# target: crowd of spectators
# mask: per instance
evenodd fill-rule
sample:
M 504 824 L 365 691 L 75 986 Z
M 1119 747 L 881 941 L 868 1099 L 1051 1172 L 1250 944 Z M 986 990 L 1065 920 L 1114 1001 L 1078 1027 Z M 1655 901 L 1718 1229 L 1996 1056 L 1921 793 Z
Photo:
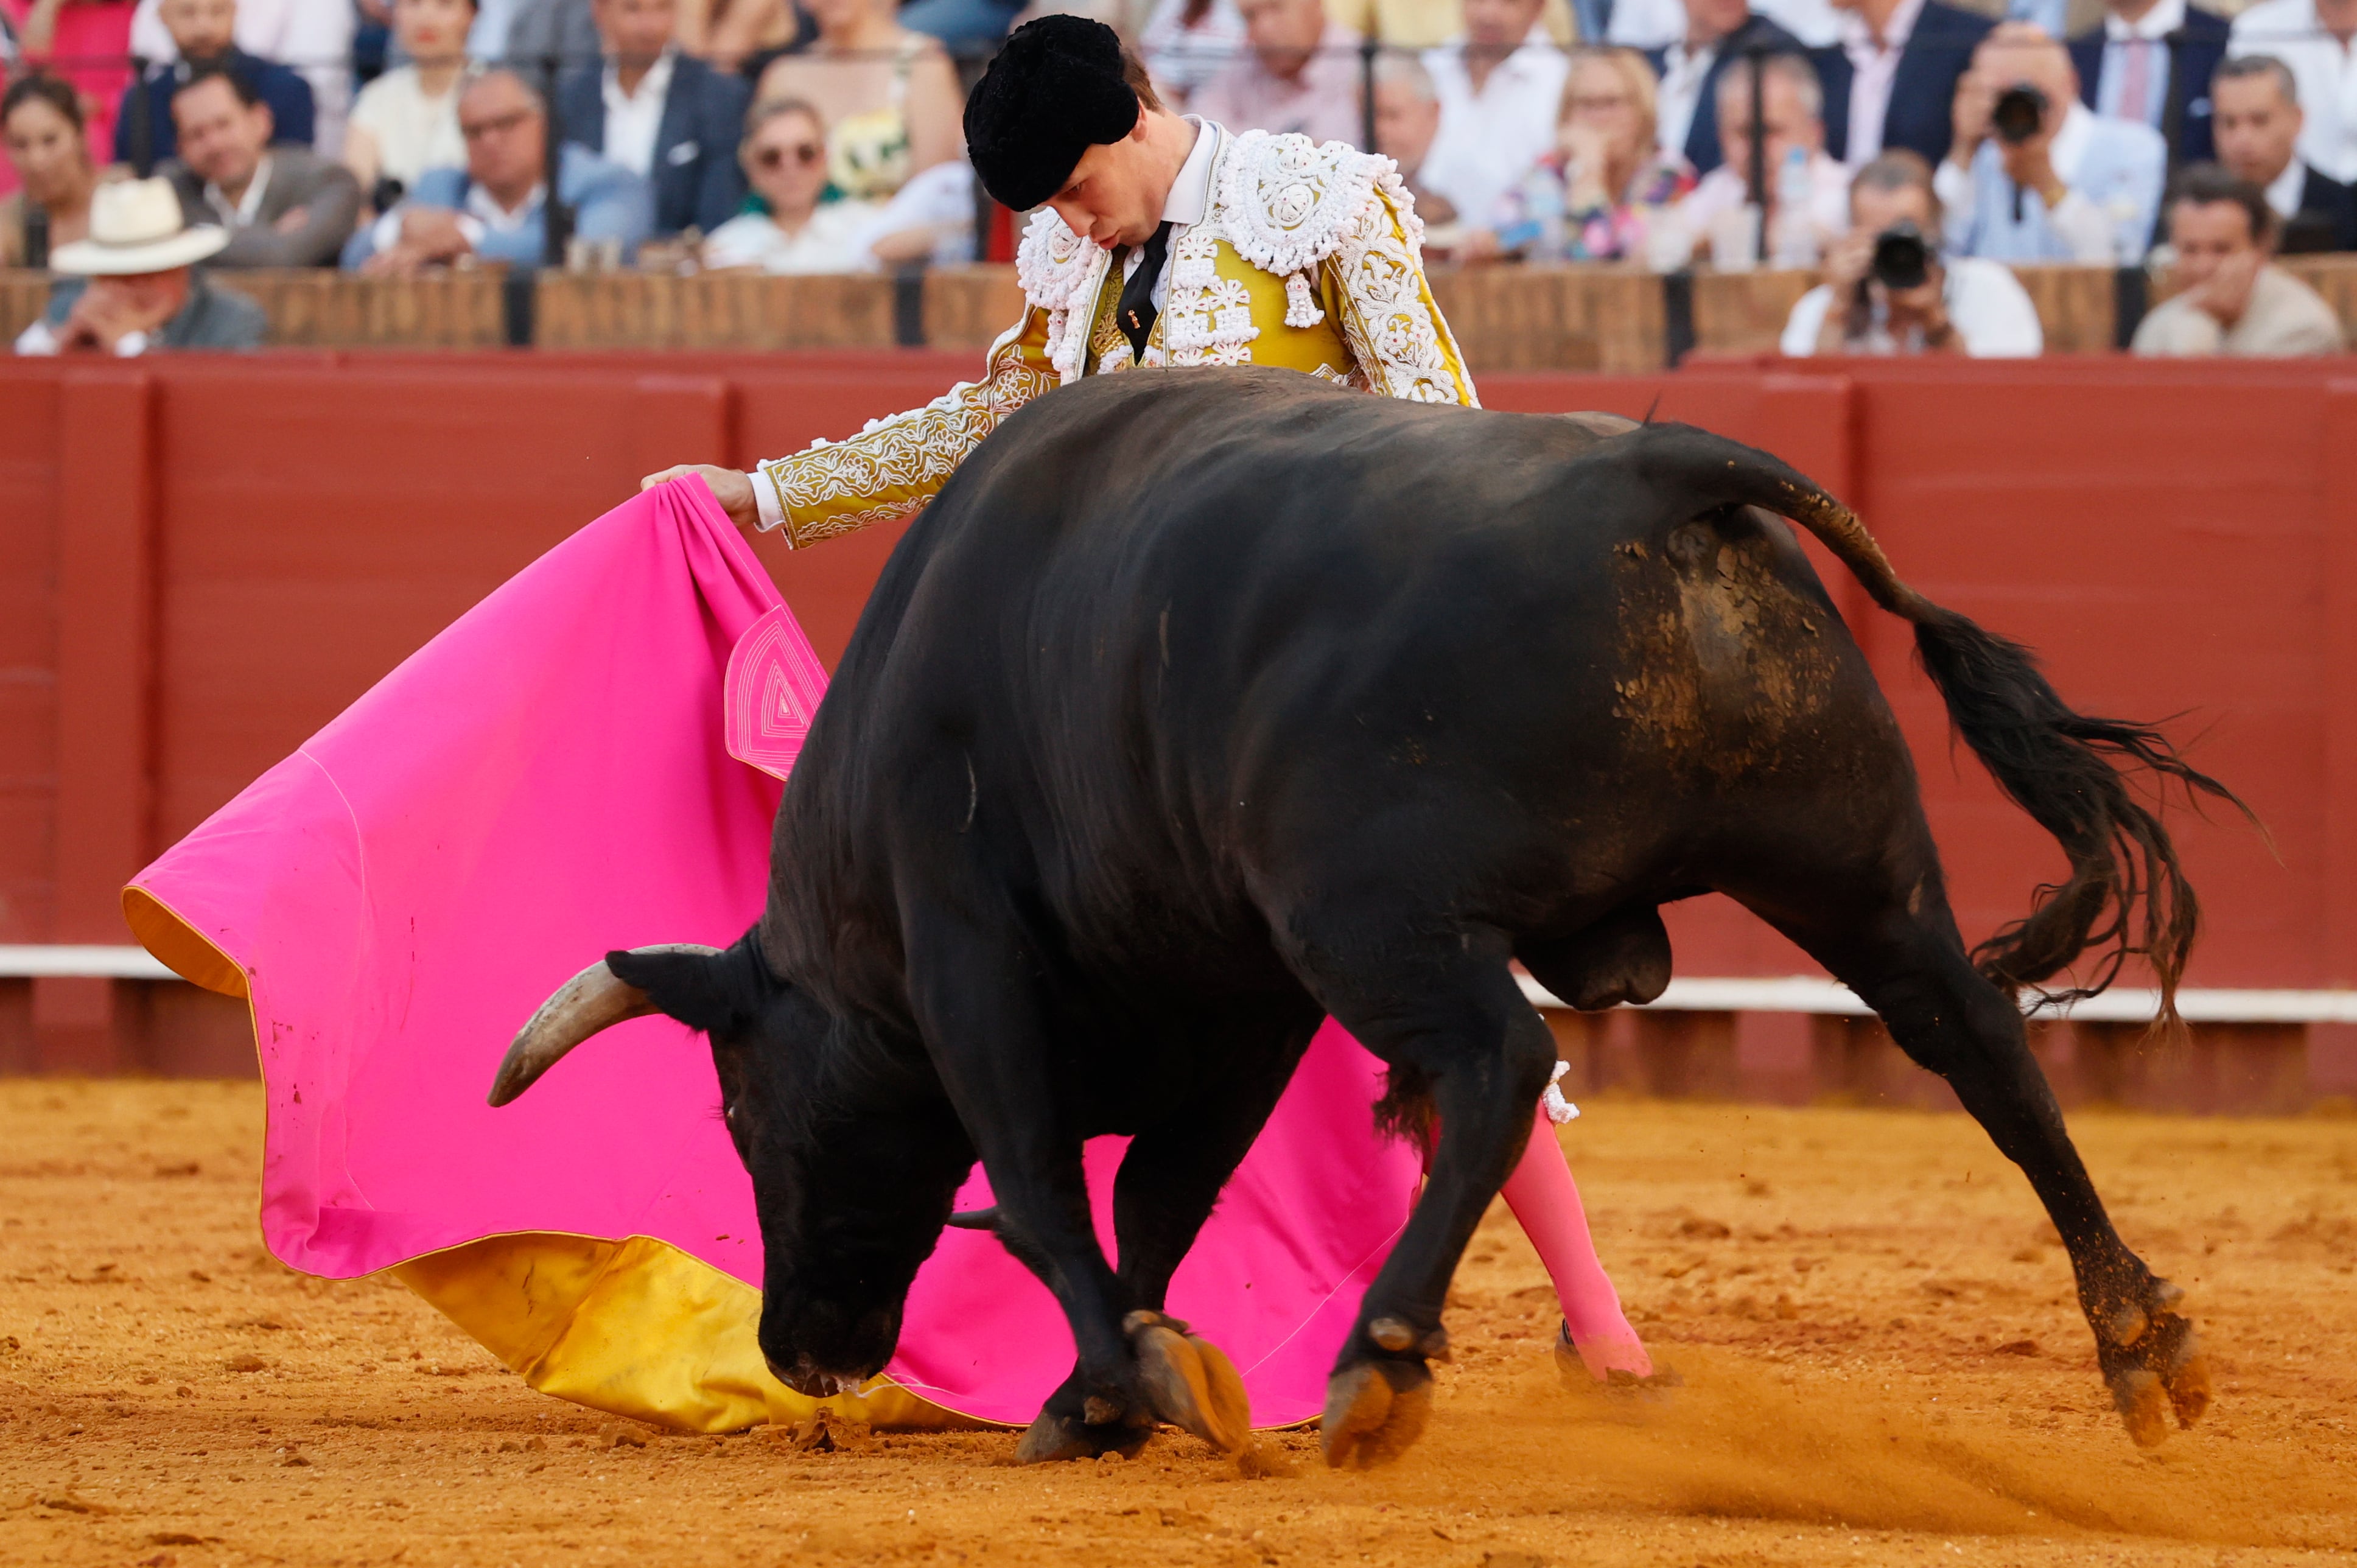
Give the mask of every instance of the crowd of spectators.
M 1819 273 L 1782 334 L 1786 352 L 2038 353 L 2038 318 L 2006 263 L 2151 264 L 2187 286 L 2145 320 L 2135 345 L 2147 353 L 2309 352 L 2340 345 L 2330 311 L 2271 257 L 2285 251 L 2357 251 L 2357 0 L 2258 0 L 2231 16 L 2175 0 L 1077 0 L 1133 40 L 1173 106 L 1224 124 L 1371 145 L 1397 160 L 1426 222 L 1429 252 L 1466 266 L 1607 262 L 1662 271 L 1765 264 Z M 1 0 L 0 264 L 88 256 L 101 197 L 113 182 L 168 189 L 187 231 L 219 230 L 209 268 L 322 266 L 394 274 L 484 262 L 836 273 L 1004 254 L 1006 239 L 963 161 L 963 88 L 1024 6 L 1011 0 Z

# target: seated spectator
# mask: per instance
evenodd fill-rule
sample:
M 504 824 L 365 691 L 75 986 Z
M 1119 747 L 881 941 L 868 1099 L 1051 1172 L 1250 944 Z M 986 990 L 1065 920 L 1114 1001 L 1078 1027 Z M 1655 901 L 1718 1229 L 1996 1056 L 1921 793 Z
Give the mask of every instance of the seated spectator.
M 2270 55 L 2242 55 L 2222 62 L 2211 84 L 2218 160 L 2233 175 L 2261 187 L 2280 221 L 2276 249 L 2284 252 L 2357 250 L 2357 188 L 2323 176 L 2297 153 L 2303 115 L 2297 99 L 2297 84 L 2288 68 Z
M 815 108 L 794 100 L 773 100 L 757 103 L 749 113 L 740 156 L 759 209 L 742 214 L 719 226 L 705 242 L 702 264 L 710 269 L 756 268 L 771 273 L 842 273 L 864 270 L 870 263 L 863 240 L 877 213 L 868 204 L 847 201 L 822 202 L 827 182 L 825 129 Z
M 456 106 L 458 90 L 470 68 L 466 48 L 476 13 L 475 0 L 393 0 L 392 31 L 408 62 L 384 71 L 360 91 L 348 125 L 342 158 L 372 209 L 388 207 L 430 166 L 457 166 L 464 162 L 464 145 L 458 133 Z M 398 188 L 379 197 L 380 180 Z
M 676 0 L 593 0 L 593 12 L 607 57 L 601 68 L 578 68 L 562 77 L 556 98 L 565 136 L 647 181 L 653 191 L 655 235 L 668 237 L 693 226 L 707 233 L 735 215 L 745 193 L 735 151 L 748 94 L 742 78 L 722 75 L 701 61 L 679 52 L 673 38 Z
M 186 227 L 180 203 L 167 180 L 157 178 L 105 182 L 93 192 L 88 237 L 57 249 L 50 264 L 61 275 L 52 287 L 48 311 L 16 338 L 16 352 L 33 356 L 81 351 L 124 358 L 163 349 L 250 349 L 260 346 L 267 326 L 261 308 L 242 295 L 210 285 L 195 265 L 221 250 L 228 238 L 218 227 Z
M 233 8 L 234 17 L 222 25 L 221 39 L 250 59 L 274 62 L 298 76 L 307 85 L 310 98 L 299 136 L 282 120 L 281 135 L 334 157 L 339 154 L 353 89 L 350 61 L 356 18 L 351 0 L 210 0 L 214 4 Z M 152 61 L 202 60 L 210 54 L 191 55 L 163 9 L 177 0 L 138 0 L 131 28 L 131 51 Z M 284 107 L 266 83 L 256 81 L 275 112 Z
M 2228 42 L 2228 55 L 2266 54 L 2280 59 L 2293 74 L 2303 121 L 2298 147 L 2304 161 L 2327 177 L 2346 185 L 2357 186 L 2357 102 L 2350 97 L 2351 39 L 2357 37 L 2357 6 L 2349 0 L 2260 0 L 2233 18 Z
M 53 250 L 86 237 L 98 175 L 84 131 L 80 102 L 72 88 L 60 79 L 33 74 L 11 82 L 0 99 L 0 139 L 23 187 L 0 202 L 0 268 L 27 265 L 27 222 L 36 209 L 47 219 L 47 248 Z
M 191 223 L 220 223 L 230 236 L 215 264 L 226 268 L 331 266 L 355 227 L 361 194 L 350 170 L 304 147 L 272 145 L 272 113 L 246 81 L 231 71 L 214 68 L 200 70 L 177 91 L 171 102 L 180 156 L 164 168 Z
M 1469 232 L 1463 253 L 1472 261 L 1503 254 L 1544 261 L 1634 260 L 1647 257 L 1647 229 L 1660 212 L 1695 188 L 1695 178 L 1674 154 L 1663 155 L 1656 144 L 1654 78 L 1641 55 L 1630 49 L 1590 46 L 1572 52 L 1556 145 L 1502 199 L 1490 227 Z
M 1716 108 L 1717 84 L 1727 69 L 1750 50 L 1800 53 L 1803 47 L 1790 32 L 1749 8 L 1747 0 L 1684 0 L 1684 31 L 1680 40 L 1648 53 L 1649 61 L 1660 77 L 1657 134 L 1662 151 L 1682 158 L 1697 176 L 1717 167 L 1720 156 Z
M 476 259 L 524 268 L 541 264 L 546 249 L 546 113 L 541 98 L 519 74 L 503 69 L 486 71 L 462 89 L 457 113 L 468 154 L 466 167 L 428 169 L 405 201 L 357 232 L 344 252 L 344 266 L 379 275 L 410 275 L 425 268 Z M 612 246 L 628 262 L 649 235 L 652 206 L 647 181 L 579 145 L 567 142 L 560 152 L 560 192 L 573 212 L 572 235 L 587 246 Z
M 1568 65 L 1563 51 L 1547 37 L 1540 14 L 1540 0 L 1464 0 L 1465 31 L 1461 38 L 1429 51 L 1424 59 L 1439 92 L 1441 126 L 1423 169 L 1423 177 L 1451 202 L 1464 221 L 1485 221 L 1504 196 L 1554 146 Z
M 1883 154 L 1860 169 L 1851 183 L 1851 228 L 1826 250 L 1824 281 L 1795 303 L 1780 344 L 1785 355 L 1958 353 L 1975 358 L 2033 357 L 2043 351 L 2042 329 L 2032 301 L 2007 266 L 1973 257 L 1942 258 L 1937 248 L 1942 227 L 1931 166 L 1916 155 L 1902 148 Z M 1921 276 L 1910 276 L 1912 255 L 1921 256 Z
M 1232 0 L 1159 0 L 1139 36 L 1137 48 L 1165 103 L 1176 113 L 1189 112 L 1193 93 L 1222 70 L 1240 59 L 1248 46 L 1244 23 Z
M 1339 140 L 1354 145 L 1364 139 L 1359 97 L 1361 67 L 1357 37 L 1327 18 L 1321 0 L 1236 0 L 1251 48 L 1214 75 L 1189 100 L 1191 111 L 1237 132 L 1251 130 L 1305 134 L 1315 141 Z
M 1765 250 L 1775 265 L 1813 266 L 1828 242 L 1848 229 L 1848 174 L 1823 147 L 1822 100 L 1815 74 L 1805 56 L 1781 54 L 1767 57 L 1762 64 L 1761 107 Z M 1658 268 L 1676 267 L 1704 250 L 1723 263 L 1738 257 L 1747 265 L 1759 241 L 1750 232 L 1751 74 L 1748 66 L 1723 73 L 1715 93 L 1723 161 L 1656 222 L 1657 237 L 1648 239 L 1649 260 Z M 1804 199 L 1788 204 L 1788 191 L 1805 191 Z
M 963 97 L 948 54 L 937 40 L 898 25 L 888 0 L 806 0 L 805 8 L 818 24 L 818 36 L 807 48 L 780 58 L 762 72 L 756 99 L 791 99 L 810 103 L 824 117 L 828 131 L 830 180 L 841 194 L 857 199 L 886 200 L 919 173 L 963 157 Z
M 2341 326 L 2328 304 L 2304 284 L 2270 263 L 2274 214 L 2260 188 L 2213 165 L 2198 165 L 2186 170 L 2172 191 L 2167 218 L 2179 292 L 2145 316 L 2131 341 L 2134 353 L 2155 356 L 2299 356 L 2337 353 L 2345 346 Z
M 1840 16 L 1840 41 L 1811 51 L 1826 101 L 1826 145 L 1835 157 L 1857 168 L 1887 148 L 1907 148 L 1936 166 L 1949 154 L 1953 132 L 1949 108 L 1975 48 L 1992 29 L 1990 17 L 1931 0 L 1832 0 Z
M 681 0 L 675 36 L 681 49 L 726 72 L 736 72 L 748 57 L 789 46 L 798 31 L 794 7 L 786 0 Z
M 1358 37 L 1372 38 L 1392 48 L 1425 50 L 1462 38 L 1467 26 L 1460 0 L 1327 0 L 1328 16 Z M 1576 20 L 1573 0 L 1544 0 L 1539 17 L 1549 41 L 1563 48 L 1583 38 L 1598 38 L 1603 29 Z M 1577 0 L 1580 12 L 1601 16 L 1600 0 Z M 1635 0 L 1617 0 L 1622 6 Z M 1678 0 L 1665 0 L 1674 9 Z
M 2214 156 L 2212 102 L 2207 89 L 2226 48 L 2231 26 L 2226 18 L 2179 0 L 2105 0 L 2105 20 L 2072 39 L 2068 48 L 2081 83 L 2083 102 L 2093 111 L 2147 125 L 2162 134 L 2173 164 L 2210 161 Z
M 2092 113 L 2080 101 L 2075 71 L 2061 44 L 2029 23 L 2005 23 L 1984 41 L 1955 96 L 1953 147 L 1936 176 L 1946 211 L 1949 253 L 2012 262 L 2068 261 L 2106 265 L 2137 263 L 2149 246 L 2165 173 L 2167 151 L 2159 134 L 2145 124 Z M 2018 114 L 2018 124 L 1996 124 L 2000 97 Z
M 137 139 L 143 124 L 148 138 L 145 152 L 154 159 L 168 158 L 178 150 L 169 103 L 174 91 L 202 66 L 221 66 L 243 75 L 272 112 L 275 139 L 291 145 L 312 146 L 315 128 L 314 93 L 307 80 L 282 65 L 249 54 L 233 39 L 238 16 L 238 0 L 157 0 L 156 17 L 168 32 L 168 48 L 160 59 L 149 45 L 151 63 L 144 81 L 127 89 L 115 123 L 113 160 L 138 166 L 141 151 Z
M 977 62 L 994 53 L 1011 27 L 1017 24 L 1024 7 L 1021 0 L 909 0 L 898 13 L 900 25 L 932 38 L 963 58 Z M 1110 26 L 1118 21 L 1125 37 L 1135 23 L 1135 12 L 1125 5 L 1116 5 L 1117 16 L 1105 18 Z
M 1453 246 L 1458 215 L 1451 202 L 1424 181 L 1423 171 L 1439 126 L 1440 112 L 1437 89 L 1422 61 L 1412 55 L 1387 52 L 1378 57 L 1374 70 L 1374 150 L 1393 158 L 1399 166 L 1420 220 L 1426 225 L 1426 248 L 1446 251 Z

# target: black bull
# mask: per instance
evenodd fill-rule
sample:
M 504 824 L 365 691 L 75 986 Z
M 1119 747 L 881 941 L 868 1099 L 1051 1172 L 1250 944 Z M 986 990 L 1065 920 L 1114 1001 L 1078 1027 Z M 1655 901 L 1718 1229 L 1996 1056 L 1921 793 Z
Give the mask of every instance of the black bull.
M 1438 1119 L 1428 1185 L 1340 1352 L 1324 1422 L 1329 1461 L 1363 1466 L 1399 1452 L 1422 1428 L 1453 1267 L 1520 1151 L 1555 1053 L 1510 962 L 1581 1008 L 1658 996 L 1671 972 L 1662 903 L 1718 891 L 1766 918 L 1859 994 L 2027 1174 L 2069 1251 L 2105 1380 L 2138 1443 L 2206 1407 L 2207 1369 L 2179 1295 L 2120 1240 L 2069 1137 L 2011 997 L 2091 951 L 2099 980 L 2140 951 L 2170 991 L 2192 941 L 2196 909 L 2164 829 L 2126 788 L 2129 771 L 2224 797 L 2150 729 L 2073 714 L 2019 648 L 1908 589 L 1852 513 L 1774 457 L 1687 427 L 1466 411 L 1378 400 L 1281 371 L 1112 377 L 1044 397 L 981 445 L 897 548 L 862 618 L 778 812 L 767 910 L 737 945 L 614 952 L 555 995 L 515 1041 L 491 1096 L 502 1104 L 597 1027 L 656 1009 L 709 1033 L 730 1133 L 751 1176 L 767 1257 L 759 1343 L 780 1379 L 811 1394 L 851 1388 L 894 1351 L 906 1291 L 978 1156 L 997 1198 L 985 1221 L 1060 1298 L 1078 1362 L 1024 1439 L 1027 1458 L 1134 1450 L 1160 1418 L 1232 1447 L 1244 1439 L 1243 1392 L 1223 1356 L 1159 1313 L 1171 1276 L 1327 1014 L 1387 1064 L 1394 1120 Z M 1915 634 L 1957 730 L 2006 791 L 2062 843 L 2072 874 L 1970 957 L 1951 915 L 1909 754 L 1867 663 L 1785 524 L 1807 527 Z M 1114 1190 L 1119 1271 L 1094 1239 L 1081 1170 L 1084 1138 L 1132 1134 Z

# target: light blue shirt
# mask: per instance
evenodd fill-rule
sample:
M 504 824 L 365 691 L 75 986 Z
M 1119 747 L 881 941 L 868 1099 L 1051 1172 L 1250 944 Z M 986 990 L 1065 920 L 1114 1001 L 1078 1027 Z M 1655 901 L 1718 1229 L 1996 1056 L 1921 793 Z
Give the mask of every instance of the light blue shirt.
M 2146 125 L 2091 113 L 2073 102 L 2050 148 L 2051 161 L 2069 195 L 2050 210 L 2038 192 L 2018 189 L 2005 172 L 2000 148 L 1993 137 L 1976 149 L 1966 177 L 1944 163 L 1937 187 L 1948 210 L 1946 241 L 1950 253 L 2011 262 L 2075 262 L 2102 264 L 2129 264 L 2141 261 L 2153 235 L 2167 167 L 2166 144 L 2158 133 Z

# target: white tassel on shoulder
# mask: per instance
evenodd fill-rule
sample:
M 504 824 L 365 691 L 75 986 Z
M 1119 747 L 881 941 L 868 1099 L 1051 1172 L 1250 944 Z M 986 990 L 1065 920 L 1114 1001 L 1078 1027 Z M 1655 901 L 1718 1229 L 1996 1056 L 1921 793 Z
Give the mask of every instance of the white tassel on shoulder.
M 1324 320 L 1324 314 L 1316 302 L 1309 276 L 1306 271 L 1297 271 L 1287 275 L 1286 282 L 1287 306 L 1285 321 L 1289 328 L 1303 328 L 1316 326 Z

